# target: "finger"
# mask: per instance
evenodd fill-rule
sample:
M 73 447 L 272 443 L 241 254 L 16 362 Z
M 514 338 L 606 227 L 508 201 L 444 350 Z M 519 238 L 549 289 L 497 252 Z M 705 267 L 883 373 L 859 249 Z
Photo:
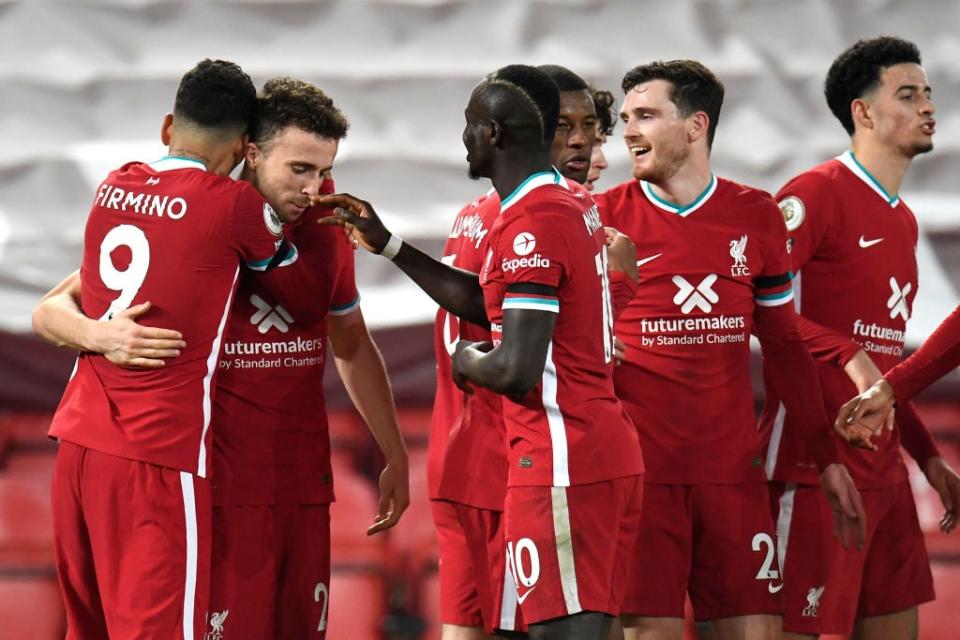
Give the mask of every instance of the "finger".
M 180 351 L 175 349 L 145 349 L 139 350 L 139 349 L 132 353 L 136 357 L 141 357 L 151 359 L 161 359 L 174 358 L 180 356 Z
M 183 337 L 181 332 L 175 330 L 153 327 L 148 327 L 140 325 L 141 327 L 138 331 L 140 338 L 154 339 L 178 342 L 184 346 Z
M 840 431 L 843 426 L 854 421 L 851 417 L 859 401 L 859 398 L 855 398 L 847 402 L 841 406 L 834 424 L 836 430 Z
M 163 338 L 143 337 L 142 342 L 143 346 L 148 349 L 182 349 L 187 346 L 187 343 L 182 340 Z
M 334 194 L 312 196 L 311 201 L 314 207 L 329 208 L 342 207 L 353 211 L 359 213 L 365 209 L 365 202 L 349 194 L 344 193 Z
M 372 535 L 387 528 L 389 528 L 388 523 L 392 514 L 390 508 L 390 498 L 383 494 L 380 499 L 378 507 L 378 513 L 374 520 L 374 524 L 367 528 L 367 535 Z
M 163 360 L 143 357 L 135 357 L 124 363 L 123 366 L 146 369 L 155 369 L 164 367 L 166 363 Z
M 148 301 L 131 306 L 116 314 L 117 317 L 135 318 L 147 312 L 151 306 L 151 302 Z
M 836 511 L 833 511 L 834 521 L 833 534 L 835 538 L 837 538 L 844 550 L 849 549 L 849 532 L 846 526 L 846 521 L 842 514 Z
M 887 430 L 892 432 L 894 428 L 895 424 L 895 410 L 891 410 L 887 415 L 886 420 L 886 424 Z
M 867 519 L 859 491 L 855 488 L 851 487 L 852 491 L 850 498 L 855 516 L 856 520 L 857 549 L 862 550 L 866 541 L 867 533 Z

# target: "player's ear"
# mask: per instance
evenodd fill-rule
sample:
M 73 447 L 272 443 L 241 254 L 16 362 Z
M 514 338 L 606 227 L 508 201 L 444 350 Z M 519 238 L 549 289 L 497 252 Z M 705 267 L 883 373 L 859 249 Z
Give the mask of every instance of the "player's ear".
M 251 142 L 247 142 L 245 150 L 244 158 L 246 165 L 253 169 L 256 169 L 262 156 L 259 148 L 256 143 Z
M 697 111 L 688 118 L 688 137 L 690 142 L 695 142 L 701 139 L 706 139 L 709 127 L 709 117 L 704 111 Z
M 484 131 L 489 145 L 493 147 L 498 147 L 503 140 L 504 128 L 498 121 L 491 119 L 484 128 Z
M 856 99 L 851 102 L 851 116 L 855 124 L 865 128 L 872 129 L 874 125 L 872 115 L 871 105 L 866 100 L 860 99 Z
M 165 146 L 169 146 L 172 136 L 174 124 L 173 113 L 167 113 L 164 117 L 162 122 L 160 134 L 162 143 Z

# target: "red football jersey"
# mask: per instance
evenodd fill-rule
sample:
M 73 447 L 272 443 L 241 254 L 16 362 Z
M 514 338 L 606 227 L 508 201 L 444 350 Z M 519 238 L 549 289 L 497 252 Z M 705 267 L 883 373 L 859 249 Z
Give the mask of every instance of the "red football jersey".
M 751 385 L 749 339 L 756 306 L 777 306 L 791 302 L 785 228 L 775 203 L 765 192 L 713 176 L 705 192 L 690 205 L 681 208 L 658 198 L 646 181 L 629 181 L 595 197 L 605 223 L 628 235 L 636 244 L 639 270 L 638 292 L 617 320 L 616 335 L 626 344 L 626 365 L 614 372 L 621 396 L 643 409 L 646 419 L 637 424 L 647 466 L 646 481 L 673 484 L 699 483 L 728 484 L 764 480 Z
M 869 354 L 882 372 L 901 361 L 905 331 L 918 287 L 916 255 L 918 228 L 914 215 L 898 197 L 888 195 L 849 151 L 794 178 L 777 195 L 789 231 L 797 306 L 803 316 L 854 341 Z M 760 423 L 767 450 L 766 466 L 770 477 L 779 480 L 816 484 L 817 478 L 802 443 L 796 442 L 791 418 L 783 409 L 776 394 L 769 392 Z M 907 475 L 899 453 L 899 429 L 892 432 L 884 430 L 874 441 L 880 449 L 876 453 L 841 446 L 843 460 L 861 489 L 896 485 Z M 841 405 L 858 392 L 842 369 L 828 363 L 817 363 L 828 415 L 835 415 Z
M 207 475 L 210 438 L 209 426 L 220 344 L 242 260 L 252 268 L 262 270 L 272 261 L 280 243 L 281 220 L 249 184 L 207 172 L 202 164 L 193 160 L 168 157 L 152 164 L 130 163 L 111 173 L 98 189 L 86 226 L 81 271 L 81 308 L 86 316 L 104 320 L 134 304 L 151 301 L 151 310 L 137 321 L 150 326 L 173 327 L 182 332 L 187 347 L 161 369 L 144 370 L 120 368 L 98 354 L 82 353 L 51 425 L 50 435 L 111 455 Z
M 501 204 L 501 212 L 493 224 L 481 279 L 494 345 L 500 344 L 504 309 L 536 309 L 558 314 L 540 383 L 521 398 L 502 398 L 508 441 L 509 486 L 567 486 L 585 484 L 643 473 L 643 462 L 635 429 L 613 391 L 613 318 L 607 276 L 605 236 L 598 212 L 588 192 L 577 185 L 571 185 L 555 170 L 531 175 Z M 555 288 L 555 296 L 518 292 L 524 283 Z
M 342 229 L 316 224 L 321 212 L 311 209 L 285 233 L 297 249 L 298 260 L 292 265 L 263 274 L 243 273 L 226 329 L 219 363 L 220 375 L 214 407 L 214 471 L 212 482 L 214 505 L 323 504 L 333 500 L 330 445 L 323 385 L 327 345 L 326 316 L 345 315 L 359 308 L 359 299 L 354 276 L 354 252 Z
M 489 329 L 459 319 L 441 307 L 438 311 L 435 324 L 435 354 L 437 366 L 437 380 L 428 451 L 428 488 L 431 499 L 442 499 L 494 511 L 502 511 L 507 481 L 507 454 L 506 435 L 500 396 L 484 388 L 476 387 L 473 394 L 463 394 L 452 381 L 451 357 L 459 340 L 488 341 L 492 339 Z M 500 210 L 500 197 L 492 188 L 488 193 L 463 208 L 458 214 L 444 248 L 443 262 L 468 271 L 480 273 L 487 253 L 490 229 Z

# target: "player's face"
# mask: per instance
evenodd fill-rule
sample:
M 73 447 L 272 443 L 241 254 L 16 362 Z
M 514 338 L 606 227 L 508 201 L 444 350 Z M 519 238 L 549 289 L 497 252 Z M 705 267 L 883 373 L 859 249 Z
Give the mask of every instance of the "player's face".
M 594 191 L 594 184 L 599 178 L 602 172 L 609 166 L 602 149 L 608 137 L 602 132 L 598 131 L 595 140 L 592 151 L 589 172 L 584 187 L 590 191 Z
M 324 180 L 329 178 L 338 148 L 338 140 L 324 138 L 290 125 L 261 148 L 251 144 L 247 154 L 247 167 L 252 169 L 251 182 L 271 205 L 285 222 L 295 222 L 304 212 L 309 205 L 311 196 L 318 195 Z
M 918 154 L 930 151 L 933 147 L 933 136 L 935 131 L 934 106 L 931 97 L 931 91 L 924 69 L 918 65 L 909 63 L 891 66 L 882 71 L 880 85 L 866 101 L 870 106 L 877 138 L 896 149 L 905 156 L 911 158 Z
M 492 157 L 491 148 L 487 141 L 489 132 L 489 117 L 479 98 L 480 86 L 474 91 L 464 112 L 466 122 L 462 137 L 463 143 L 467 152 L 468 174 L 471 179 L 477 179 L 490 176 L 490 167 L 492 163 Z
M 657 79 L 637 85 L 627 92 L 620 115 L 625 125 L 624 137 L 632 159 L 632 173 L 635 179 L 650 181 L 655 184 L 668 180 L 682 167 L 690 154 L 688 131 L 691 126 L 690 118 L 683 118 L 670 97 L 672 85 L 668 81 Z
M 590 166 L 591 153 L 596 135 L 597 121 L 594 103 L 588 90 L 560 92 L 560 108 L 558 124 L 551 149 L 551 161 L 565 177 L 582 184 L 586 181 Z

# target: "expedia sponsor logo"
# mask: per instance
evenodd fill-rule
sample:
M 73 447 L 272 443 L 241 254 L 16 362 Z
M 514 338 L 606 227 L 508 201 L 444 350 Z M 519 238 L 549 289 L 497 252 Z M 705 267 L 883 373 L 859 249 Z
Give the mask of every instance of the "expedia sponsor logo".
M 501 270 L 506 273 L 508 272 L 512 273 L 522 268 L 549 268 L 551 264 L 550 260 L 541 256 L 542 255 L 538 253 L 528 257 L 509 259 L 504 258 L 501 265 Z

